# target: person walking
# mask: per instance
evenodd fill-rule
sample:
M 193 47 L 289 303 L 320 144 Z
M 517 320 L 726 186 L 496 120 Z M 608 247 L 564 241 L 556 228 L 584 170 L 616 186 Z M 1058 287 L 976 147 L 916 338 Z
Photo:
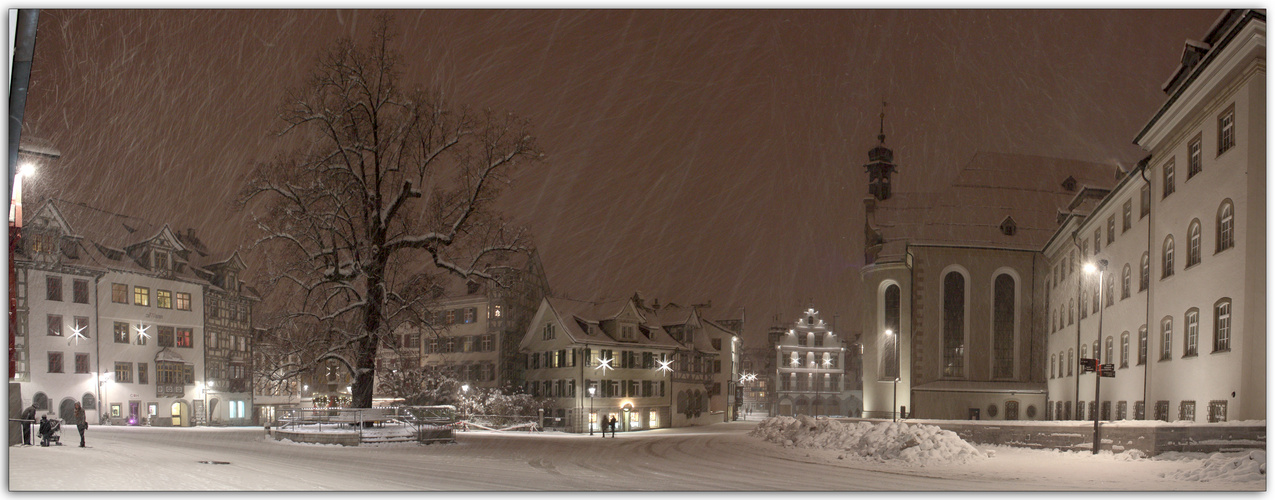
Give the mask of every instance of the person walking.
M 612 436 L 614 439 L 616 436 L 616 431 L 618 423 L 615 417 L 611 416 L 609 421 L 609 425 L 611 430 Z
M 24 445 L 30 446 L 33 444 L 32 437 L 32 425 L 36 424 L 35 416 L 37 411 L 34 403 L 22 411 L 20 415 Z
M 80 443 L 79 447 L 85 447 L 85 432 L 88 425 L 85 413 L 80 403 L 76 402 L 74 408 L 74 418 L 80 437 Z

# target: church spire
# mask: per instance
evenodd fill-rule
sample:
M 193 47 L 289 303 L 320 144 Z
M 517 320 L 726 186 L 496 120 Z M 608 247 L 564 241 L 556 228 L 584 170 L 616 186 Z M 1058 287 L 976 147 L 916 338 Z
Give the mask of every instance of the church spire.
M 885 146 L 884 121 L 886 102 L 883 97 L 879 124 L 880 128 L 878 138 L 879 144 L 868 152 L 869 163 L 864 165 L 865 169 L 869 174 L 869 192 L 878 200 L 883 201 L 891 197 L 891 173 L 897 171 L 893 162 L 893 152 Z

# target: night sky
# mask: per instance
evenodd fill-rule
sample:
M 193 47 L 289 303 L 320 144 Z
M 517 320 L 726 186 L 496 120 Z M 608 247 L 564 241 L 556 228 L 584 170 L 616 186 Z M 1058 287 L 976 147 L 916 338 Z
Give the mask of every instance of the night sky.
M 558 11 L 393 11 L 406 81 L 441 89 L 457 103 L 529 117 L 547 161 L 519 172 L 501 204 L 511 219 L 532 229 L 554 294 L 588 300 L 620 298 L 639 290 L 648 298 L 690 304 L 712 300 L 709 318 L 736 317 L 746 309 L 748 343 L 759 340 L 776 313 L 787 323 L 811 302 L 844 333 L 857 333 L 858 270 L 862 265 L 862 198 L 866 196 L 865 154 L 876 143 L 883 97 L 886 102 L 885 134 L 899 166 L 895 191 L 936 190 L 979 150 L 1045 155 L 1130 165 L 1145 155 L 1131 141 L 1166 98 L 1159 87 L 1176 67 L 1186 38 L 1201 38 L 1222 11 L 1007 11 L 942 10 Z M 301 85 L 318 51 L 340 36 L 363 40 L 376 21 L 374 11 L 84 11 L 42 10 L 23 135 L 50 141 L 64 155 L 25 185 L 27 204 L 50 194 L 195 231 L 213 249 L 245 249 L 256 233 L 229 207 L 253 165 L 279 153 L 277 110 L 285 88 Z

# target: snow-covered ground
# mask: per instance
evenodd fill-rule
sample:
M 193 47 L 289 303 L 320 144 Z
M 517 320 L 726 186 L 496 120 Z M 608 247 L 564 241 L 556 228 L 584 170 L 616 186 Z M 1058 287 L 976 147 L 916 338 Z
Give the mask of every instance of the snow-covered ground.
M 841 449 L 810 447 L 786 446 L 749 434 L 759 422 L 734 422 L 701 427 L 620 433 L 617 439 L 552 432 L 458 432 L 456 444 L 393 444 L 357 447 L 289 443 L 270 440 L 260 428 L 141 428 L 97 426 L 88 428 L 88 447 L 9 447 L 9 486 L 11 491 L 148 490 L 261 490 L 304 491 L 320 490 L 571 491 L 660 491 L 1063 490 L 1265 490 L 1265 476 L 1253 466 L 1264 467 L 1265 456 L 1209 456 L 1202 454 L 1169 454 L 1149 460 L 1127 453 L 1119 455 L 1033 450 L 981 445 L 963 460 L 919 459 L 867 457 Z M 859 442 L 886 442 L 892 434 L 876 430 L 860 434 Z M 920 436 L 943 440 L 943 433 L 923 430 L 913 435 L 921 449 Z M 842 430 L 827 436 L 852 436 L 854 432 Z M 935 451 L 955 444 L 930 445 Z

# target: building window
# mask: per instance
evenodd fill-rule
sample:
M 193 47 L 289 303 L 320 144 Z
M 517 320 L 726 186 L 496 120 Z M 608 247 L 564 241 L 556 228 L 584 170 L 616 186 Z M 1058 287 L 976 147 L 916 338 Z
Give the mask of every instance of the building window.
M 128 285 L 119 283 L 112 283 L 112 302 L 115 303 L 128 304 Z
M 156 306 L 159 308 L 172 309 L 172 292 L 167 290 L 156 290 Z
M 1126 200 L 1123 205 L 1122 218 L 1122 234 L 1131 229 L 1132 223 L 1132 200 Z
M 178 328 L 176 331 L 176 347 L 190 348 L 193 347 L 192 342 L 192 329 L 188 328 Z
M 1234 104 L 1232 104 L 1218 116 L 1218 157 L 1235 146 L 1234 113 Z
M 62 301 L 62 281 L 60 276 L 46 276 L 46 299 L 50 301 Z
M 138 384 L 148 384 L 148 363 L 144 362 L 140 362 L 137 364 L 138 374 Z
M 1220 252 L 1234 247 L 1234 224 L 1233 205 L 1229 199 L 1223 201 L 1218 211 L 1217 220 L 1216 252 Z
M 1120 401 L 1117 406 L 1117 411 L 1116 420 L 1127 420 L 1127 410 L 1128 406 L 1127 401 Z
M 48 336 L 63 336 L 63 319 L 61 315 L 48 314 L 47 317 L 47 324 Z
M 1074 372 L 1075 361 L 1074 356 L 1075 354 L 1074 349 L 1069 349 L 1067 356 L 1067 376 L 1073 376 Z
M 154 259 L 154 269 L 162 271 L 168 269 L 168 254 L 165 252 L 157 252 L 159 251 L 153 253 Z
M 1174 243 L 1171 235 L 1166 237 L 1163 244 L 1162 267 L 1162 279 L 1166 278 L 1174 274 Z
M 175 331 L 173 327 L 158 326 L 157 331 L 158 345 L 161 347 L 173 347 L 174 343 Z
M 545 324 L 543 329 L 542 340 L 551 340 L 555 338 L 555 334 L 554 325 L 550 323 Z
M 175 297 L 175 309 L 186 311 L 191 311 L 191 293 L 176 292 Z
M 1173 329 L 1171 317 L 1166 317 L 1162 322 L 1162 338 L 1160 358 L 1161 361 L 1166 361 L 1171 359 L 1171 355 L 1172 333 Z
M 1115 275 L 1105 275 L 1106 287 L 1106 305 L 1111 307 L 1114 303 L 1115 299 Z
M 1093 238 L 1094 240 L 1094 252 L 1095 256 L 1102 251 L 1102 232 L 1100 228 L 1094 230 Z
M 1108 335 L 1105 340 L 1105 348 L 1103 357 L 1102 361 L 1106 363 L 1113 363 L 1115 359 L 1114 354 L 1114 337 Z
M 1127 331 L 1122 333 L 1121 340 L 1121 347 L 1120 368 L 1127 368 L 1128 366 L 1130 346 L 1130 335 Z
M 1150 269 L 1149 264 L 1149 253 L 1144 252 L 1141 262 L 1140 285 L 1139 291 L 1146 291 L 1149 286 Z
M 1088 344 L 1082 344 L 1080 347 L 1080 359 L 1086 359 L 1089 357 L 1088 350 Z
M 1185 267 L 1190 267 L 1200 263 L 1201 259 L 1201 225 L 1198 219 L 1191 221 L 1188 230 L 1189 239 L 1188 246 L 1188 260 Z
M 1081 297 L 1079 311 L 1079 315 L 1080 319 L 1085 319 L 1088 315 L 1087 308 L 1084 307 L 1084 305 L 1088 299 L 1088 290 L 1082 289 L 1081 293 Z
M 1056 374 L 1057 368 L 1057 355 L 1051 354 L 1050 379 L 1054 379 Z
M 957 272 L 949 272 L 944 278 L 943 309 L 943 347 L 944 365 L 943 376 L 948 377 L 963 377 L 964 351 L 965 279 L 963 275 Z
M 1175 192 L 1175 166 L 1173 161 L 1171 160 L 1163 166 L 1163 193 L 1162 198 L 1165 198 Z
M 132 366 L 133 366 L 131 362 L 115 362 L 115 383 L 133 383 L 132 371 L 133 373 Z
M 1227 406 L 1228 402 L 1224 400 L 1214 400 L 1209 403 L 1208 408 L 1208 420 L 1210 423 L 1223 422 L 1227 421 Z
M 73 301 L 76 303 L 85 304 L 89 304 L 89 292 L 88 281 L 76 279 L 77 280 L 73 280 Z
M 1188 180 L 1198 173 L 1202 171 L 1201 150 L 1201 135 L 1198 134 L 1188 145 Z
M 1199 317 L 1199 312 L 1198 308 L 1192 308 L 1185 314 L 1184 351 L 1183 357 L 1195 356 L 1198 355 L 1198 339 Z
M 114 341 L 117 343 L 123 343 L 127 344 L 129 341 L 129 324 L 124 322 L 114 322 L 113 328 L 114 332 Z
M 484 335 L 481 339 L 481 350 L 485 352 L 489 352 L 493 350 L 493 340 L 492 335 Z
M 1214 345 L 1213 352 L 1230 351 L 1231 299 L 1227 298 L 1223 298 L 1216 303 L 1214 307 Z
M 1075 312 L 1074 300 L 1069 299 L 1068 302 L 1067 325 L 1071 325 L 1074 324 Z
M 80 374 L 86 374 L 90 372 L 89 354 L 85 353 L 75 353 L 75 373 Z
M 63 373 L 63 353 L 59 352 L 48 352 L 48 373 Z
M 1149 188 L 1149 185 L 1142 185 L 1140 192 L 1140 219 L 1144 218 L 1150 213 L 1151 205 L 1151 200 Z
M 1131 293 L 1131 267 L 1127 264 L 1123 267 L 1122 276 L 1121 300 L 1126 299 L 1130 297 Z
M 149 288 L 136 286 L 134 288 L 134 305 L 149 306 Z
M 73 334 L 88 338 L 92 332 L 89 328 L 89 317 L 73 317 Z
M 502 306 L 500 305 L 493 305 L 492 314 L 493 318 L 500 318 L 502 315 Z
M 1107 239 L 1106 241 L 1108 245 L 1112 244 L 1114 241 L 1116 233 L 1115 230 L 1115 218 L 1114 214 L 1108 217 L 1107 224 Z
M 466 308 L 462 311 L 464 311 L 464 323 L 466 324 L 473 323 L 476 318 L 476 308 Z
M 175 385 L 182 384 L 184 380 L 183 366 L 181 363 L 161 361 L 156 361 L 157 384 L 164 385 Z
M 1148 329 L 1144 324 L 1139 330 L 1138 349 L 1139 347 L 1138 360 L 1137 365 L 1142 365 L 1146 363 L 1148 358 Z
M 1111 421 L 1111 401 L 1103 401 L 1101 405 L 1100 414 L 1100 419 L 1102 420 Z
M 1016 284 L 1013 278 L 1008 274 L 999 274 L 994 281 L 994 319 L 993 324 L 994 330 L 995 352 L 994 377 L 1009 378 L 1014 376 L 1015 324 L 1015 306 Z
M 1179 420 L 1188 421 L 1195 421 L 1195 401 L 1185 401 L 1185 400 L 1180 403 Z
M 899 376 L 898 365 L 898 340 L 901 334 L 899 329 L 901 314 L 901 288 L 897 285 L 891 284 L 883 291 L 884 325 L 886 330 L 883 334 L 883 348 L 880 354 L 882 358 L 882 368 L 881 379 L 886 380 L 893 380 Z

